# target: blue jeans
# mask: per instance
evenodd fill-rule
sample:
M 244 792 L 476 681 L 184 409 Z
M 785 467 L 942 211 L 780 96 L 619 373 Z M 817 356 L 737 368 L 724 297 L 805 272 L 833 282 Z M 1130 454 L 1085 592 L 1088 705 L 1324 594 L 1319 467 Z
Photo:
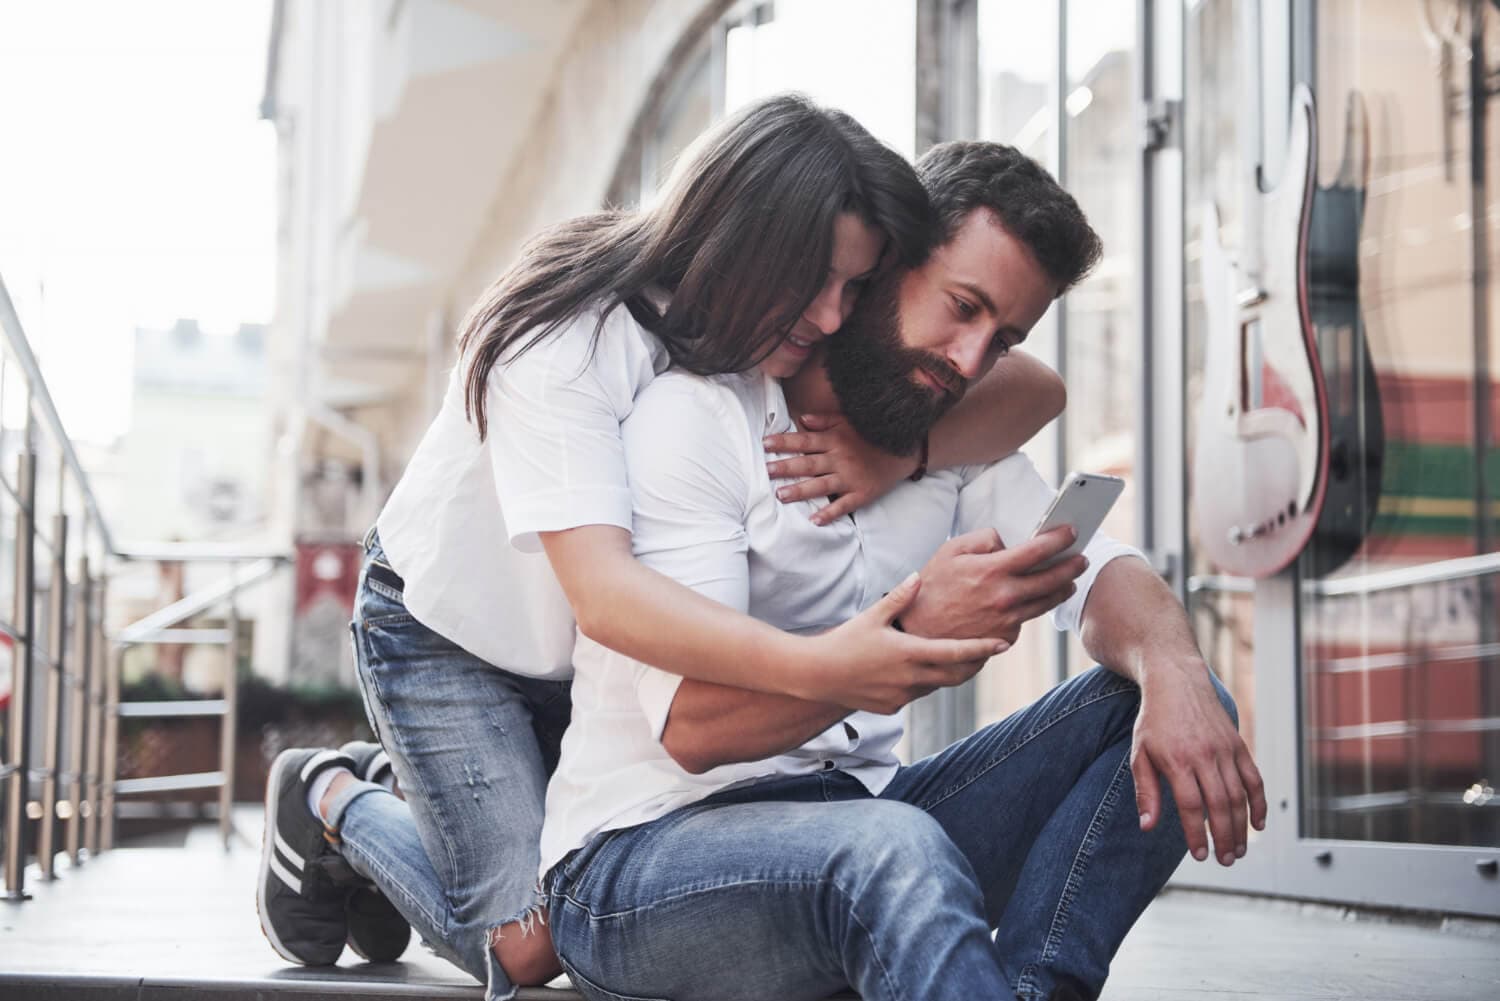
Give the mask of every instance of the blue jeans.
M 391 759 L 405 802 L 378 786 L 364 784 L 363 794 L 342 797 L 330 822 L 341 834 L 341 850 L 354 869 L 373 881 L 436 951 L 486 984 L 488 999 L 509 998 L 515 991 L 489 948 L 492 929 L 523 917 L 540 902 L 536 882 L 546 781 L 557 764 L 561 739 L 571 714 L 569 683 L 534 679 L 506 672 L 470 654 L 416 621 L 402 602 L 402 585 L 372 532 L 360 578 L 352 628 L 359 681 L 371 726 Z
M 1152 832 L 1140 831 L 1128 756 L 1140 700 L 1137 686 L 1099 667 L 1063 683 L 1036 703 L 901 771 L 878 798 L 842 771 L 796 776 L 729 790 L 639 827 L 602 833 L 547 874 L 551 930 L 565 967 L 581 992 L 598 999 L 816 999 L 850 986 L 866 1001 L 1043 998 L 1064 982 L 1086 997 L 1097 997 L 1119 944 L 1187 852 L 1177 812 L 1165 788 L 1162 815 Z M 1234 718 L 1233 701 L 1216 680 L 1220 699 Z

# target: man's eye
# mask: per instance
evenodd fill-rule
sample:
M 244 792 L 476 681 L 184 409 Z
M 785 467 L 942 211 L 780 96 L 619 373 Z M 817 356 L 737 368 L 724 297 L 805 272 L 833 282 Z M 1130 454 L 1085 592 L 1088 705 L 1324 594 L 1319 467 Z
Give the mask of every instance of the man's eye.
M 958 298 L 954 298 L 955 309 L 960 318 L 964 320 L 971 319 L 977 312 L 974 306 L 966 301 Z

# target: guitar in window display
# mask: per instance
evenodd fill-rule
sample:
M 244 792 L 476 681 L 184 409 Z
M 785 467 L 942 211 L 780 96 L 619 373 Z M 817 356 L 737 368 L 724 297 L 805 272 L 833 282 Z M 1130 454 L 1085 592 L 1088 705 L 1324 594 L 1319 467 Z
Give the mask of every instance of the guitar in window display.
M 1368 123 L 1360 94 L 1350 93 L 1346 110 L 1344 146 L 1339 170 L 1333 184 L 1315 189 L 1312 202 L 1308 256 L 1308 304 L 1326 384 L 1329 446 L 1325 500 L 1303 559 L 1303 570 L 1312 577 L 1327 577 L 1347 562 L 1363 546 L 1375 517 L 1381 493 L 1385 438 L 1381 399 L 1359 303 L 1360 279 L 1359 248 L 1364 223 L 1370 159 Z
M 1201 275 L 1207 318 L 1202 402 L 1198 414 L 1193 465 L 1193 502 L 1199 528 L 1198 543 L 1211 562 L 1226 573 L 1257 578 L 1273 575 L 1288 566 L 1306 546 L 1318 524 L 1325 497 L 1329 456 L 1328 404 L 1317 339 L 1309 311 L 1308 254 L 1315 157 L 1315 123 L 1312 94 L 1304 84 L 1292 93 L 1290 127 L 1282 176 L 1272 189 L 1265 189 L 1259 166 L 1252 171 L 1245 188 L 1243 239 L 1238 260 L 1223 247 L 1217 208 L 1209 203 L 1204 210 Z

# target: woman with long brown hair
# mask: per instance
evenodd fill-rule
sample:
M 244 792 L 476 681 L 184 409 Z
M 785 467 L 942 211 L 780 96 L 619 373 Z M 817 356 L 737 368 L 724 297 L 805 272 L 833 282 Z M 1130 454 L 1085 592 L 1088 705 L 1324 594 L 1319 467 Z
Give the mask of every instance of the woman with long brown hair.
M 353 626 L 360 685 L 383 753 L 371 747 L 283 751 L 270 775 L 259 904 L 263 929 L 281 956 L 298 963 L 333 963 L 346 939 L 368 959 L 393 959 L 405 948 L 409 920 L 438 951 L 486 983 L 497 999 L 557 971 L 544 924 L 533 920 L 542 802 L 570 707 L 568 690 L 575 628 L 623 654 L 690 678 L 888 713 L 952 679 L 996 649 L 989 640 L 924 640 L 890 628 L 904 603 L 894 595 L 826 635 L 795 637 L 717 604 L 637 563 L 630 552 L 631 500 L 619 429 L 641 387 L 670 365 L 705 374 L 741 371 L 760 363 L 787 374 L 843 322 L 865 282 L 880 268 L 920 263 L 933 233 L 926 195 L 911 166 L 846 115 L 788 95 L 753 104 L 703 137 L 674 173 L 656 206 L 637 212 L 605 212 L 566 222 L 540 235 L 481 299 L 463 324 L 460 358 L 445 401 L 371 532 Z M 976 386 L 915 455 L 888 456 L 827 418 L 803 421 L 812 431 L 778 444 L 797 455 L 772 472 L 804 477 L 782 500 L 838 495 L 817 517 L 837 519 L 924 468 L 994 459 L 1014 449 L 1061 408 L 1060 382 L 1042 367 L 1020 360 Z M 343 860 L 386 895 L 350 888 L 335 877 Z M 386 794 L 381 779 L 393 770 L 408 803 Z

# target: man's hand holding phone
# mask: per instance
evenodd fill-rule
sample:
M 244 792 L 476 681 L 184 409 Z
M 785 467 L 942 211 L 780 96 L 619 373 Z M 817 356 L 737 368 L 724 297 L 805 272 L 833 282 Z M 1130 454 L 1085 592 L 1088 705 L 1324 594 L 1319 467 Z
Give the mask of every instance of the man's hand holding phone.
M 956 638 L 997 637 L 1014 644 L 1024 623 L 1053 609 L 1076 591 L 1076 579 L 1088 566 L 1086 558 L 1078 554 L 1041 569 L 1076 542 L 1076 531 L 1066 525 L 1043 533 L 1014 548 L 1006 549 L 996 529 L 981 529 L 952 538 L 944 544 L 921 571 L 922 587 L 912 605 L 901 617 L 902 628 L 916 636 Z

